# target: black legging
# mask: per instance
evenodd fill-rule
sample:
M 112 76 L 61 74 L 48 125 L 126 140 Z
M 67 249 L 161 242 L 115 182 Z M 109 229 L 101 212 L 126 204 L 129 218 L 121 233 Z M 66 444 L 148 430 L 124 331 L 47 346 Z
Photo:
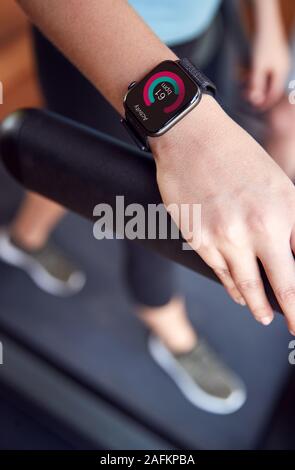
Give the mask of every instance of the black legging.
M 130 143 L 130 139 L 120 122 L 120 117 L 104 98 L 60 52 L 38 31 L 34 29 L 33 33 L 40 83 L 48 108 L 53 111 Z M 127 283 L 135 302 L 140 304 L 154 307 L 165 305 L 171 298 L 177 294 L 177 286 L 175 280 L 173 263 L 153 252 L 148 251 L 139 244 L 125 240 L 125 273 Z M 198 46 L 198 39 L 174 48 L 177 55 L 181 57 L 195 57 Z

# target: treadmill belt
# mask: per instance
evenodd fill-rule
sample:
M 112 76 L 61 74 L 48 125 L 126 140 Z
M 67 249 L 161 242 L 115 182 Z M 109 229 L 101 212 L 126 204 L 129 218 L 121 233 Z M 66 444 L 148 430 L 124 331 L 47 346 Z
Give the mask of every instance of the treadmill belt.
M 134 411 L 169 433 L 192 449 L 250 449 L 259 445 L 290 368 L 287 361 L 289 336 L 282 317 L 278 315 L 271 327 L 265 328 L 256 323 L 246 309 L 235 305 L 226 295 L 221 287 L 182 268 L 177 268 L 179 280 L 187 297 L 189 313 L 200 334 L 207 338 L 227 362 L 245 381 L 248 391 L 248 401 L 240 411 L 232 415 L 222 416 L 206 413 L 194 407 L 185 400 L 169 378 L 153 361 L 147 352 L 146 341 L 148 332 L 136 318 L 122 278 L 122 261 L 124 245 L 122 241 L 96 241 L 93 237 L 91 224 L 75 215 L 69 214 L 57 229 L 55 237 L 78 261 L 87 272 L 88 284 L 79 295 L 68 299 L 55 298 L 38 290 L 24 273 L 0 263 L 0 293 L 1 297 L 0 323 L 31 343 L 35 348 L 65 367 L 69 367 L 80 378 L 96 388 L 102 388 L 125 403 Z

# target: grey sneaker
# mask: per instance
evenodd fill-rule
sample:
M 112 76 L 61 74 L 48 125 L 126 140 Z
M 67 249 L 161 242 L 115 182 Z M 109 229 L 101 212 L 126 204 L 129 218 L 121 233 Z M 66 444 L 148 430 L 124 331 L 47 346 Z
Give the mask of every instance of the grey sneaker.
M 191 352 L 184 354 L 173 354 L 161 341 L 158 337 L 151 335 L 148 341 L 148 348 L 151 355 L 155 361 L 170 377 L 173 380 L 187 400 L 199 408 L 205 411 L 218 414 L 229 414 L 235 412 L 242 407 L 246 400 L 246 390 L 242 381 L 221 361 L 204 340 L 199 340 L 198 344 Z
M 68 296 L 79 292 L 85 284 L 86 278 L 84 273 L 77 269 L 74 265 L 62 252 L 62 251 L 51 242 L 48 242 L 42 249 L 34 251 L 29 251 L 21 247 L 12 240 L 7 231 L 2 230 L 0 233 L 0 260 L 23 270 L 27 273 L 39 288 L 50 294 L 60 296 Z

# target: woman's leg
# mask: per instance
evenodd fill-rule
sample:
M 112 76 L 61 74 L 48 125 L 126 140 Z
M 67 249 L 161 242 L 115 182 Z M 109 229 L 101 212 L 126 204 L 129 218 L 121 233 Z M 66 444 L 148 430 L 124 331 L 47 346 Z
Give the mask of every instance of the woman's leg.
M 0 231 L 0 259 L 26 271 L 38 287 L 47 292 L 56 295 L 70 295 L 79 292 L 85 283 L 85 276 L 75 264 L 64 250 L 55 245 L 50 237 L 56 226 L 65 214 L 65 209 L 54 202 L 34 193 L 28 192 L 15 217 L 9 227 Z M 55 86 L 44 87 L 41 78 L 41 83 L 45 99 L 52 110 L 59 111 L 59 101 L 63 103 L 62 97 L 51 88 Z M 37 52 L 37 58 L 46 63 L 47 57 L 42 57 Z M 54 79 L 51 73 L 50 80 Z
M 189 352 L 193 350 L 197 343 L 197 334 L 191 323 L 188 319 L 186 305 L 183 297 L 179 296 L 180 297 L 173 296 L 172 299 L 163 306 L 152 307 L 141 305 L 138 306 L 137 311 L 138 316 L 155 335 L 161 338 L 166 347 L 175 354 L 180 354 Z
M 10 235 L 18 244 L 29 250 L 38 250 L 46 244 L 52 232 L 65 213 L 65 209 L 54 202 L 34 193 L 28 192 L 17 214 L 10 227 Z
M 175 277 L 175 265 L 158 254 L 148 250 L 133 241 L 125 241 L 126 260 L 125 265 L 126 280 L 134 303 L 136 308 L 137 315 L 154 334 L 161 338 L 164 344 L 172 351 L 176 353 L 184 353 L 190 351 L 196 346 L 197 340 L 197 335 L 188 317 L 184 299 L 178 291 L 177 283 Z

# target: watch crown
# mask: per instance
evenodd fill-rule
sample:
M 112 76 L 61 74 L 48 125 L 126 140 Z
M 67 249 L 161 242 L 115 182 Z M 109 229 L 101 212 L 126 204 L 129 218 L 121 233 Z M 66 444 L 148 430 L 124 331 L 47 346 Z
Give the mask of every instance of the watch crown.
M 135 86 L 136 82 L 137 81 L 134 81 L 130 83 L 128 87 L 128 91 L 129 90 Z

